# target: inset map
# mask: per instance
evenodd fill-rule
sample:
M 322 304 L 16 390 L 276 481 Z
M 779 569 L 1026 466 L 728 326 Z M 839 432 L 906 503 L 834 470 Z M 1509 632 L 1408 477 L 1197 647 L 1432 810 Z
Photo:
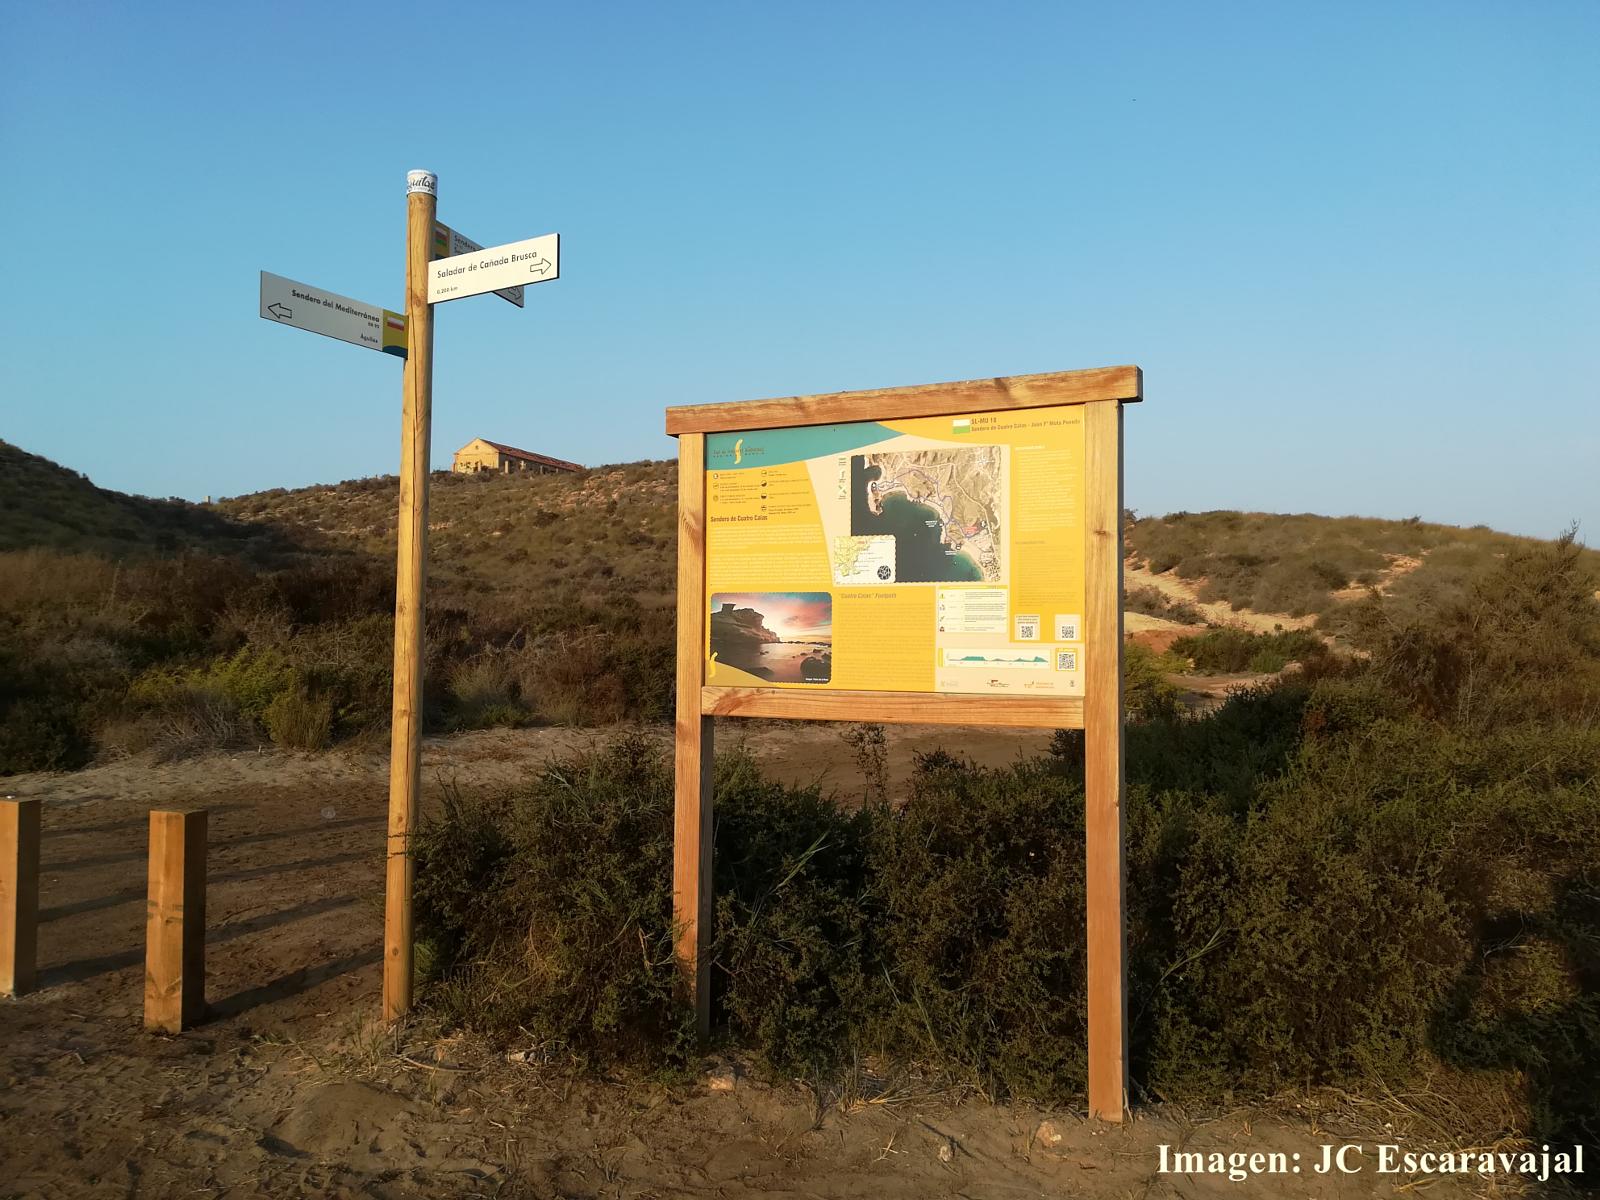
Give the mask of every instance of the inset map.
M 893 536 L 838 536 L 833 539 L 832 560 L 833 579 L 836 584 L 881 584 L 895 581 L 896 542 Z
M 982 446 L 965 449 L 867 453 L 851 456 L 851 535 L 855 537 L 890 536 L 895 540 L 895 582 L 1002 582 L 1003 576 L 1000 547 L 1004 457 L 1001 447 Z

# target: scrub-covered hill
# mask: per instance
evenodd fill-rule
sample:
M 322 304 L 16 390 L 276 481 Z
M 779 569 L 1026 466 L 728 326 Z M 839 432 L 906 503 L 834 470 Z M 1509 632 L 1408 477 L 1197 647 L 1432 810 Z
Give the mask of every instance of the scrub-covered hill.
M 1235 613 L 1244 615 L 1238 624 L 1261 627 L 1265 618 L 1293 628 L 1313 625 L 1334 633 L 1347 625 L 1354 604 L 1380 595 L 1408 605 L 1428 590 L 1459 593 L 1467 582 L 1514 550 L 1533 548 L 1540 540 L 1501 533 L 1482 526 L 1467 528 L 1423 522 L 1420 518 L 1391 519 L 1213 511 L 1200 513 L 1183 512 L 1131 521 L 1127 534 L 1131 593 L 1144 586 L 1162 594 L 1141 597 L 1145 605 L 1161 615 L 1163 595 L 1171 605 L 1189 602 L 1195 613 L 1226 624 Z M 1590 569 L 1600 568 L 1600 552 L 1586 551 L 1580 556 Z
M 389 709 L 396 481 L 391 478 L 243 497 L 206 508 L 121 497 L 32 455 L 24 460 L 42 496 L 68 496 L 70 513 L 94 504 L 95 520 L 47 521 L 55 502 L 29 498 L 0 512 L 0 773 L 81 765 L 96 755 L 143 752 L 169 758 L 212 746 L 247 745 L 263 740 L 306 749 L 382 733 Z M 513 479 L 436 476 L 433 490 L 426 705 L 430 728 L 450 730 L 547 722 L 603 724 L 624 718 L 663 719 L 671 702 L 673 570 L 670 464 L 642 464 L 558 477 Z M 158 516 L 171 516 L 177 532 L 162 541 Z M 27 489 L 8 471 L 8 488 Z
M 162 756 L 264 739 L 303 748 L 382 734 L 388 715 L 397 483 L 391 476 L 242 496 L 205 506 L 127 496 L 96 487 L 74 472 L 0 444 L 0 772 L 80 765 L 96 755 L 144 751 Z M 427 714 L 433 730 L 665 718 L 671 713 L 675 464 L 642 461 L 547 477 L 434 475 L 431 499 Z M 1327 636 L 1358 647 L 1372 613 L 1412 613 L 1424 597 L 1465 599 L 1477 578 L 1530 540 L 1408 521 L 1216 512 L 1129 520 L 1130 697 L 1136 717 L 1176 711 L 1180 697 L 1170 678 L 1183 673 L 1195 695 L 1219 695 L 1239 680 L 1317 657 Z M 1583 567 L 1592 571 L 1597 555 L 1581 551 Z
M 99 488 L 83 475 L 0 440 L 0 550 L 45 547 L 120 557 L 142 552 L 170 552 L 182 549 L 238 551 L 270 549 L 274 539 L 269 528 L 239 524 L 210 509 L 179 499 L 152 499 Z

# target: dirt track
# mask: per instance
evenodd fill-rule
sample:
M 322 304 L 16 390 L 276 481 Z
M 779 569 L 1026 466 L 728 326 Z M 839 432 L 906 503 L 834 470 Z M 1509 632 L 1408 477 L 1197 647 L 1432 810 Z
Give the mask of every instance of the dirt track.
M 865 1082 L 845 1096 L 742 1078 L 732 1092 L 711 1092 L 704 1083 L 611 1082 L 573 1077 L 563 1065 L 515 1065 L 473 1043 L 442 1038 L 421 1026 L 387 1035 L 372 1023 L 379 991 L 384 775 L 378 755 L 221 754 L 164 767 L 124 763 L 71 775 L 12 777 L 0 792 L 45 797 L 39 991 L 0 1005 L 0 1196 L 882 1196 L 1237 1195 L 1239 1183 L 1156 1174 L 1158 1144 L 1312 1153 L 1329 1135 L 1315 1129 L 1315 1114 L 1232 1112 L 1196 1126 L 1175 1112 L 1149 1111 L 1126 1129 L 936 1092 L 914 1080 Z M 211 812 L 207 1023 L 175 1039 L 140 1033 L 146 816 L 152 805 L 204 805 Z M 429 746 L 427 785 L 500 786 L 589 735 L 548 732 L 474 734 Z M 749 732 L 773 774 L 802 778 L 822 757 L 848 763 L 833 730 L 767 726 Z M 1392 1183 L 1374 1174 L 1255 1181 L 1250 1191 L 1313 1196 L 1391 1195 Z M 995 734 L 951 742 L 996 762 L 1041 742 L 1040 734 Z M 902 778 L 912 750 L 939 731 L 893 740 L 892 770 Z M 1043 1116 L 1057 1122 L 1061 1143 L 1043 1146 L 1034 1135 Z

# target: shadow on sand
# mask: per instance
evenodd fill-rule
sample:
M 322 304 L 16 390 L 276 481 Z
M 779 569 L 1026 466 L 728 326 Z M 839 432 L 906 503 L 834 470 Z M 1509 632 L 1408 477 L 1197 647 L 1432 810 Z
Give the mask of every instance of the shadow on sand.
M 357 904 L 360 897 L 352 896 L 323 898 L 290 908 L 260 915 L 249 920 L 228 922 L 208 930 L 206 940 L 208 946 L 218 944 Z M 134 966 L 144 961 L 145 949 L 141 946 L 114 953 L 82 959 L 40 971 L 40 987 L 85 980 L 101 974 Z

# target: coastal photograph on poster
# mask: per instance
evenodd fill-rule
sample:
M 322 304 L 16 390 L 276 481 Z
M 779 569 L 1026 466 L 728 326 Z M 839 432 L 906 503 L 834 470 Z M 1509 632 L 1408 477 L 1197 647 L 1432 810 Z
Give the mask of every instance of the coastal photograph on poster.
M 710 654 L 713 662 L 721 662 L 774 683 L 826 683 L 832 678 L 832 599 L 827 593 L 799 592 L 791 593 L 722 593 L 713 596 L 710 613 Z

